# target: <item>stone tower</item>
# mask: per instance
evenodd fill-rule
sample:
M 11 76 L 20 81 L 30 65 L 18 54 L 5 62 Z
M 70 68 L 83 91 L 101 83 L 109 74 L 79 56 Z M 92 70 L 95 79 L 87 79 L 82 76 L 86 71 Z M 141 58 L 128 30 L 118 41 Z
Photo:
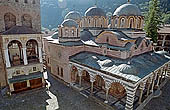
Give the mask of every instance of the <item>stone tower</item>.
M 34 31 L 39 32 L 41 31 L 41 27 L 40 12 L 40 0 L 0 0 L 0 25 L 0 32 L 6 31 L 7 30 L 16 25 L 17 26 L 26 26 L 33 29 Z
M 12 93 L 35 88 L 44 86 L 43 69 L 42 48 L 42 37 L 41 30 L 40 9 L 40 0 L 0 0 L 0 37 L 1 45 L 0 49 L 2 53 L 0 53 L 0 62 L 4 62 L 3 66 L 0 65 L 0 68 L 4 67 L 5 71 L 6 75 L 5 73 L 0 71 L 0 76 L 4 76 L 0 80 L 0 84 L 3 86 L 7 83 L 9 86 L 10 93 Z

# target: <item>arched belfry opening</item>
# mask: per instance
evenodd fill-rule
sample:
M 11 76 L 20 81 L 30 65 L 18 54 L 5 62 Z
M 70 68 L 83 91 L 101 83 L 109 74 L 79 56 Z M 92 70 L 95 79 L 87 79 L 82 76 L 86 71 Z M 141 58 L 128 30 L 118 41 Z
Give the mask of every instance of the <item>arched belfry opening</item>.
M 26 26 L 27 27 L 32 28 L 32 18 L 29 14 L 25 14 L 21 17 L 22 25 L 22 26 Z
M 26 49 L 27 55 L 28 63 L 34 62 L 38 62 L 39 61 L 38 56 L 39 58 L 38 49 L 38 44 L 36 40 L 30 39 L 32 40 L 29 40 L 26 44 Z
M 11 41 L 8 45 L 9 57 L 11 66 L 15 66 L 20 65 L 24 63 L 23 60 L 22 46 L 21 42 L 17 41 L 18 40 L 15 40 Z
M 5 30 L 7 30 L 16 25 L 16 16 L 13 14 L 9 12 L 8 14 L 7 12 L 4 16 L 5 28 Z

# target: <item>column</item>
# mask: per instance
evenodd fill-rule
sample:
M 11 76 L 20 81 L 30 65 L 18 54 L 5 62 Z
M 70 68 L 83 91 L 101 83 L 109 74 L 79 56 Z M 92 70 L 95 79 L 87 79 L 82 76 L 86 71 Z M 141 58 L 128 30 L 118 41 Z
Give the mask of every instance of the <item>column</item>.
M 108 100 L 109 90 L 111 87 L 112 82 L 108 80 L 105 80 L 105 84 L 106 94 L 106 98 L 104 102 L 104 103 L 108 103 Z
M 162 66 L 161 73 L 160 84 L 162 81 L 165 68 L 163 67 Z
M 161 79 L 161 73 L 158 73 L 158 80 L 156 86 L 159 87 L 160 77 Z
M 27 80 L 27 87 L 30 87 L 30 82 L 31 81 Z
M 137 87 L 127 87 L 126 89 L 127 97 L 126 101 L 125 110 L 133 110 L 133 105 L 135 97 Z
M 78 72 L 79 80 L 79 85 L 81 88 L 82 84 L 82 70 L 77 68 Z
M 163 51 L 164 49 L 165 42 L 166 36 L 166 35 L 164 35 L 162 45 Z
M 90 94 L 92 97 L 93 93 L 93 89 L 94 83 L 96 80 L 96 75 L 92 73 L 89 73 L 90 77 L 91 87 L 91 94 Z
M 24 61 L 24 65 L 27 65 L 28 64 L 26 51 L 26 47 L 24 47 L 22 48 L 23 52 Z
M 144 88 L 145 90 L 146 81 L 143 81 L 141 85 L 140 83 L 140 88 L 138 89 L 142 90 L 140 92 L 139 102 L 137 103 L 141 104 L 142 103 L 142 99 Z
M 38 47 L 39 53 L 39 62 L 42 63 L 43 62 L 42 57 L 42 47 Z
M 151 83 L 152 85 L 153 76 L 151 76 L 148 81 L 149 84 L 147 90 L 147 97 L 149 95 L 150 91 Z
M 5 49 L 4 51 L 5 57 L 6 65 L 7 69 L 9 67 L 11 67 L 10 60 L 9 61 L 9 56 L 8 49 Z
M 155 85 L 155 81 L 157 78 L 157 71 L 154 75 L 152 82 L 152 84 L 150 92 L 153 93 L 153 90 Z

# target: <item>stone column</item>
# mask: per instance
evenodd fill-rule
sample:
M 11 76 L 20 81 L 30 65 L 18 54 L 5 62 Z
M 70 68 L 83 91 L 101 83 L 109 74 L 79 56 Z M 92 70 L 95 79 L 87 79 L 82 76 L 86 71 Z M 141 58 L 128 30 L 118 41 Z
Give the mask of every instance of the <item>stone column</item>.
M 94 83 L 96 80 L 96 75 L 92 73 L 89 73 L 90 77 L 91 87 L 91 94 L 90 94 L 92 97 L 93 93 L 93 89 Z
M 137 103 L 141 104 L 142 103 L 142 99 L 144 88 L 145 90 L 146 81 L 143 81 L 141 85 L 140 83 L 140 88 L 138 88 L 142 91 L 140 91 L 139 102 Z
M 108 100 L 109 90 L 111 87 L 112 82 L 108 80 L 105 80 L 105 84 L 106 94 L 106 98 L 104 102 L 104 103 L 108 103 Z
M 38 47 L 39 53 L 39 62 L 42 63 L 43 62 L 42 57 L 42 47 Z
M 150 91 L 151 83 L 152 85 L 153 76 L 151 76 L 148 81 L 149 84 L 147 90 L 147 97 L 149 95 Z
M 81 88 L 82 84 L 82 70 L 78 68 L 77 70 L 78 70 L 79 81 L 79 85 Z
M 30 87 L 30 82 L 31 81 L 27 80 L 27 87 Z
M 10 92 L 13 92 L 14 90 L 13 84 L 9 84 Z
M 7 69 L 9 67 L 11 67 L 10 60 L 9 61 L 9 56 L 8 49 L 5 49 L 4 51 L 5 57 L 6 65 Z
M 125 110 L 133 110 L 133 105 L 135 97 L 137 87 L 127 87 L 126 89 L 127 97 L 126 101 Z
M 27 65 L 28 63 L 27 58 L 26 47 L 24 47 L 22 48 L 23 52 L 24 61 L 24 65 Z
M 165 42 L 166 36 L 166 35 L 164 35 L 162 45 L 163 51 L 164 49 Z
M 161 79 L 161 72 L 158 74 L 158 80 L 156 86 L 159 87 L 160 79 Z M 162 70 L 161 70 L 162 71 Z
M 150 92 L 153 93 L 153 90 L 155 85 L 155 81 L 157 78 L 157 73 L 158 72 L 154 73 L 153 80 L 152 79 L 152 84 Z
M 162 70 L 161 73 L 160 83 L 162 83 L 164 76 L 166 67 L 165 69 L 165 65 L 161 70 Z

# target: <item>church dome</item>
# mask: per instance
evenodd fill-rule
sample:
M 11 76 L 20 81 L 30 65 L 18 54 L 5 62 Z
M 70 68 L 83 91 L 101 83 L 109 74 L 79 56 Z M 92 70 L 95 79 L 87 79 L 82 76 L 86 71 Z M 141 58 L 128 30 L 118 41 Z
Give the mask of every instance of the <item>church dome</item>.
M 141 12 L 137 6 L 133 4 L 127 3 L 128 4 L 124 4 L 117 8 L 113 15 L 121 16 L 125 15 L 126 16 L 132 16 L 130 15 L 135 16 L 142 16 Z
M 100 8 L 94 7 L 89 8 L 85 13 L 85 16 L 106 16 L 106 13 Z
M 138 74 L 137 68 L 132 65 L 126 64 L 122 64 L 117 67 L 118 71 L 122 72 L 120 73 L 131 74 Z
M 77 29 L 78 25 L 79 24 L 75 23 L 77 22 L 71 19 L 67 19 L 62 22 L 61 26 L 66 27 L 76 27 Z
M 80 32 L 80 39 L 84 41 L 92 40 L 93 36 L 91 32 L 87 30 L 84 30 Z
M 80 20 L 81 18 L 81 16 L 79 12 L 75 11 L 72 11 L 70 12 L 66 15 L 64 19 L 66 20 L 67 19 L 71 19 L 77 21 L 75 20 Z

